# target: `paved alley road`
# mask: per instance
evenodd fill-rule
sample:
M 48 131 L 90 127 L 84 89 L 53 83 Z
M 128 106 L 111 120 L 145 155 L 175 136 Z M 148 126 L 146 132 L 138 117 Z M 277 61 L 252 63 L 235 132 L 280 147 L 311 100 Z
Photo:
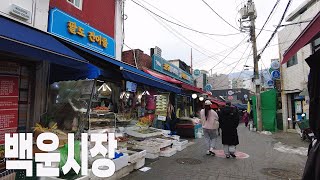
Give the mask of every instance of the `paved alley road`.
M 197 179 L 202 180 L 247 179 L 253 180 L 262 179 L 300 179 L 307 157 L 299 155 L 279 152 L 273 149 L 273 145 L 278 142 L 270 136 L 264 135 L 249 131 L 241 124 L 238 129 L 240 144 L 237 148 L 237 151 L 243 152 L 249 155 L 250 157 L 246 159 L 229 159 L 218 157 L 213 157 L 205 155 L 205 148 L 204 139 L 197 139 L 194 144 L 190 146 L 186 149 L 169 158 L 161 158 L 153 163 L 146 165 L 152 169 L 145 172 L 136 171 L 125 177 L 124 180 L 138 180 L 142 179 L 149 180 L 158 180 L 162 179 L 179 180 Z M 184 163 L 178 163 L 181 158 L 192 158 L 193 161 L 190 165 L 186 159 Z M 217 149 L 222 149 L 221 141 L 221 137 L 219 137 Z

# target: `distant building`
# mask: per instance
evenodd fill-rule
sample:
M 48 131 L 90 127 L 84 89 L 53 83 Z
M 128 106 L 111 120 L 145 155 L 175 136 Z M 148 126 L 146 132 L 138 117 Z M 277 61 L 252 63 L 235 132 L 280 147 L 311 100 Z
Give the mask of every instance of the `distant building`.
M 208 77 L 208 84 L 211 84 L 213 88 L 213 90 L 218 90 L 230 88 L 229 84 L 229 80 L 228 75 L 223 74 L 219 74 L 219 75 L 216 73 Z
M 232 89 L 239 89 L 244 87 L 243 81 L 245 80 L 241 78 L 236 78 L 238 79 L 233 79 L 231 80 L 232 84 Z
M 189 74 L 193 74 L 191 72 L 191 67 L 189 66 L 183 61 L 179 59 L 174 59 L 176 60 L 171 60 L 167 61 L 169 62 L 181 69 L 189 73 Z
M 231 89 L 213 90 L 211 91 L 213 96 L 216 97 L 222 98 L 226 100 L 226 101 L 230 101 L 232 103 L 240 103 L 244 104 L 248 102 L 247 101 L 252 95 L 250 91 L 250 90 L 245 89 L 241 88 L 237 88 L 239 89 Z
M 152 57 L 147 54 L 143 54 L 145 53 L 141 50 L 139 49 L 136 49 L 132 50 L 124 51 L 122 54 L 122 61 L 133 66 L 135 66 L 139 69 L 141 69 L 144 67 L 151 69 L 152 63 Z
M 199 76 L 195 76 L 193 75 L 195 83 L 195 85 L 196 87 L 204 89 L 205 85 L 209 82 L 208 81 L 209 72 L 205 70 L 203 70 L 199 71 L 201 72 Z

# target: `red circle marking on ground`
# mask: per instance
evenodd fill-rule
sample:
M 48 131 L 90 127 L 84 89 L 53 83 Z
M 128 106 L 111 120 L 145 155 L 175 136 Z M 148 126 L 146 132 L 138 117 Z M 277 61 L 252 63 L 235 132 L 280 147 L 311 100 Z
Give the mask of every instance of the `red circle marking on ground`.
M 251 157 L 247 154 L 242 152 L 236 151 L 235 155 L 237 156 L 236 159 L 245 159 Z M 225 158 L 224 150 L 214 150 L 215 153 L 217 157 Z

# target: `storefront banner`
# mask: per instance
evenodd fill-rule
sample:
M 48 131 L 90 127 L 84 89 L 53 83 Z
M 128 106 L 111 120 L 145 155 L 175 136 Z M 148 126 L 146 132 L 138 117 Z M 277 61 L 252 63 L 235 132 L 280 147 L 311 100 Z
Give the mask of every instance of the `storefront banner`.
M 152 66 L 153 70 L 157 71 L 161 73 L 189 84 L 193 84 L 193 79 L 191 75 L 185 71 L 168 62 L 164 59 L 161 57 L 157 55 L 153 55 L 152 58 Z
M 56 8 L 50 10 L 49 20 L 48 31 L 49 32 L 54 35 L 66 40 L 83 47 L 102 54 L 112 58 L 116 57 L 115 56 L 115 44 L 114 39 L 103 33 L 83 22 L 75 18 Z
M 18 76 L 0 75 L 0 130 L 0 144 L 4 144 L 4 133 L 11 133 L 16 132 L 18 125 L 18 110 L 19 88 L 19 78 Z

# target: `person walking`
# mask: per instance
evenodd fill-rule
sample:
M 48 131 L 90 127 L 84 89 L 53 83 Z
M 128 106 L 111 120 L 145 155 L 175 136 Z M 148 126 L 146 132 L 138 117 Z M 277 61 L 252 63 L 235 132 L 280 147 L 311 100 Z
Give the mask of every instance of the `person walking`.
M 210 109 L 212 104 L 210 100 L 206 100 L 205 103 L 205 108 L 200 111 L 200 116 L 203 130 L 205 139 L 207 146 L 207 155 L 211 155 L 215 156 L 215 153 L 212 151 L 214 150 L 216 145 L 217 131 L 219 124 L 218 120 L 219 118 L 217 114 L 214 110 Z
M 248 127 L 249 119 L 249 113 L 245 110 L 242 117 L 242 122 L 246 123 L 245 124 L 245 127 Z
M 231 103 L 227 101 L 226 107 L 222 108 L 220 112 L 220 126 L 222 130 L 222 143 L 223 145 L 226 158 L 230 158 L 231 155 L 234 158 L 236 158 L 235 151 L 236 153 L 236 147 L 239 143 L 238 137 L 237 128 L 239 124 L 239 118 L 237 109 L 235 107 L 231 107 Z

